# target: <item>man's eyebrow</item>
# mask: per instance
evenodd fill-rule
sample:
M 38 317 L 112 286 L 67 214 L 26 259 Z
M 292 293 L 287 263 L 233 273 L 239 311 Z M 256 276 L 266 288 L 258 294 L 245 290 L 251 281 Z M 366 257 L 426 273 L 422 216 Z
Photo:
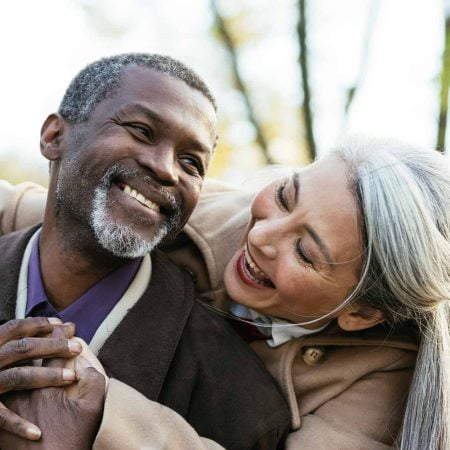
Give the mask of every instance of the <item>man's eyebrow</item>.
M 304 224 L 304 228 L 314 241 L 325 258 L 323 262 L 326 262 L 332 269 L 334 266 L 331 259 L 330 252 L 326 244 L 312 227 L 308 224 Z M 294 194 L 295 204 L 297 204 L 299 196 L 301 184 L 300 183 L 300 177 L 299 172 L 295 172 L 293 175 Z
M 213 149 L 209 149 L 209 148 L 198 141 L 192 140 L 193 141 L 189 141 L 188 146 L 191 149 L 199 152 L 204 153 L 207 155 L 209 155 L 213 153 Z
M 149 108 L 144 106 L 139 103 L 135 103 L 131 105 L 128 105 L 124 108 L 124 112 L 137 112 L 142 114 L 146 116 L 152 120 L 156 121 L 160 123 L 165 123 L 164 119 L 157 113 Z

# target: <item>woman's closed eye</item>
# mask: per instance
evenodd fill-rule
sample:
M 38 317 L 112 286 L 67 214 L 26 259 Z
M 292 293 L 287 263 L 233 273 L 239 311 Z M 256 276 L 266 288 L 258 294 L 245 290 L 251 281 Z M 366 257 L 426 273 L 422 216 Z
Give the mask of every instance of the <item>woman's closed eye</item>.
M 287 184 L 287 180 L 285 180 L 276 190 L 276 200 L 277 202 L 281 207 L 283 209 L 288 212 L 288 205 L 285 196 L 285 189 Z
M 305 251 L 302 245 L 301 238 L 296 241 L 295 247 L 295 251 L 300 260 L 304 263 L 314 269 L 314 265 L 313 261 L 308 255 Z

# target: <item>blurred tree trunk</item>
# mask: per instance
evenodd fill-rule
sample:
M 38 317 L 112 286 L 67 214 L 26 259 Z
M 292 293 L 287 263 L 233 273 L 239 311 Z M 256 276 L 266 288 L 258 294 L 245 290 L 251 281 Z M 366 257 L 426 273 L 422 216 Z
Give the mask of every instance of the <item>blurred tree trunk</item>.
M 365 26 L 360 61 L 357 76 L 353 85 L 347 91 L 347 97 L 344 109 L 344 127 L 345 127 L 349 111 L 357 92 L 363 83 L 366 76 L 370 53 L 372 39 L 379 12 L 380 2 L 379 0 L 371 0 L 371 2 L 367 12 L 366 22 Z
M 273 164 L 274 162 L 268 151 L 268 145 L 250 100 L 250 95 L 240 73 L 238 62 L 238 57 L 234 41 L 218 9 L 216 0 L 211 0 L 211 7 L 215 20 L 215 24 L 229 55 L 234 84 L 241 93 L 243 97 L 245 104 L 249 121 L 251 122 L 255 130 L 256 136 L 256 141 L 261 150 L 263 156 L 267 164 Z
M 311 161 L 315 160 L 316 154 L 316 147 L 313 126 L 313 116 L 311 108 L 311 97 L 309 81 L 308 49 L 307 46 L 307 21 L 305 9 L 306 4 L 306 0 L 299 0 L 298 6 L 299 10 L 299 17 L 297 27 L 297 33 L 300 49 L 299 62 L 302 79 L 303 101 L 302 107 L 306 134 L 306 142 L 308 155 Z
M 440 100 L 440 108 L 438 125 L 437 148 L 442 152 L 444 152 L 445 148 L 448 109 L 448 98 L 450 79 L 450 4 L 446 10 L 445 33 L 445 40 L 444 51 L 442 59 L 441 79 Z

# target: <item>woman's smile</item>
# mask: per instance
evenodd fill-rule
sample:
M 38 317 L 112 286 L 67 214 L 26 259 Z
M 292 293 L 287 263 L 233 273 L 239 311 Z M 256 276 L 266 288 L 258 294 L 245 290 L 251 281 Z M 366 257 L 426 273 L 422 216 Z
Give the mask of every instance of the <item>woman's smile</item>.
M 259 267 L 254 261 L 249 252 L 248 247 L 245 247 L 241 254 L 237 260 L 236 265 L 236 270 L 242 281 L 252 287 L 259 289 L 271 289 L 276 288 L 268 276 Z

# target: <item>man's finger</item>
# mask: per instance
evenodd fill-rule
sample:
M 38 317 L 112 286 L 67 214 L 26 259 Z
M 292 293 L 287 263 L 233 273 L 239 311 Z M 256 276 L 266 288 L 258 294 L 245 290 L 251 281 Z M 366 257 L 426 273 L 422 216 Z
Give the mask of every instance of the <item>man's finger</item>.
M 0 394 L 14 390 L 22 390 L 54 386 L 64 386 L 73 383 L 76 379 L 76 375 L 74 370 L 65 368 L 64 369 L 56 368 L 36 367 L 31 366 L 27 367 L 14 367 L 0 372 Z
M 31 318 L 11 320 L 0 326 L 0 346 L 9 341 L 25 337 L 29 337 L 52 332 L 55 327 L 62 324 L 61 320 L 57 318 L 33 317 L 29 317 Z
M 38 427 L 22 418 L 8 409 L 0 402 L 0 429 L 4 430 L 13 434 L 20 437 L 30 440 L 39 440 L 41 436 L 41 431 Z
M 68 358 L 78 354 L 82 351 L 81 345 L 77 342 L 59 338 L 40 338 L 26 337 L 16 340 L 10 341 L 0 347 L 0 367 L 6 367 L 20 361 L 33 359 L 59 357 Z

